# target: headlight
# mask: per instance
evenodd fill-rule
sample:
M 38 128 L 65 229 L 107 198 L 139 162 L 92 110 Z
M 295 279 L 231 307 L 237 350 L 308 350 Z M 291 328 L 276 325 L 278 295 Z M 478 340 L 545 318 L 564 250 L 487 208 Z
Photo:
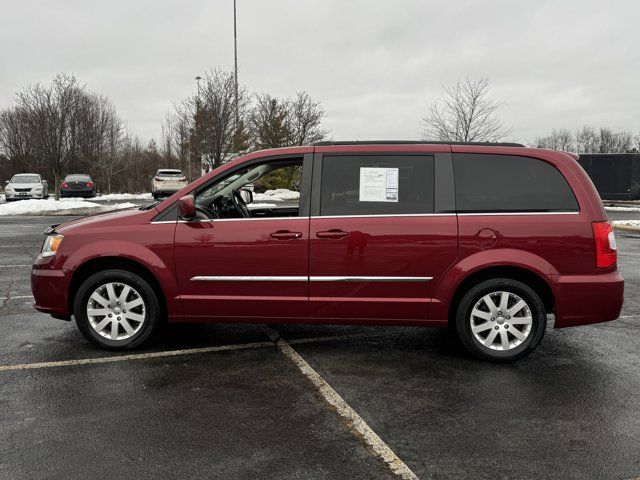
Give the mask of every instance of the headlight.
M 63 239 L 63 235 L 59 234 L 49 234 L 46 238 L 42 248 L 41 255 L 43 257 L 47 257 L 55 255 Z
M 33 190 L 37 192 L 40 191 L 42 191 L 42 186 L 35 186 L 37 187 L 33 187 Z
M 14 192 L 13 188 L 8 186 L 5 188 L 5 192 L 11 194 L 15 193 Z

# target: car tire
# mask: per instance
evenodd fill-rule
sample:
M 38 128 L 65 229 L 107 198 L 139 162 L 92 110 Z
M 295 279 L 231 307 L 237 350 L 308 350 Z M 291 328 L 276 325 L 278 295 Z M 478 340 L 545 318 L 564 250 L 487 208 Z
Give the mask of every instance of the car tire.
M 512 362 L 527 356 L 540 344 L 546 329 L 546 310 L 540 297 L 531 287 L 517 280 L 506 278 L 495 278 L 486 280 L 472 287 L 462 298 L 457 308 L 455 320 L 456 331 L 460 340 L 470 353 L 483 360 L 498 362 Z
M 158 329 L 162 316 L 162 310 L 157 296 L 148 282 L 137 274 L 125 270 L 113 269 L 96 273 L 85 280 L 78 290 L 74 300 L 74 316 L 78 328 L 89 341 L 104 349 L 111 350 L 130 350 L 138 347 L 150 340 Z M 130 306 L 129 311 L 124 307 Z

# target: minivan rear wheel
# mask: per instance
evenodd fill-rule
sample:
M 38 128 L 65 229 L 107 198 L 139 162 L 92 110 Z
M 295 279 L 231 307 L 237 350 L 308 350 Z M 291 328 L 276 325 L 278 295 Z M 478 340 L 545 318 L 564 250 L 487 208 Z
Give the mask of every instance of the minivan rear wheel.
M 461 341 L 472 354 L 481 359 L 502 362 L 514 361 L 529 354 L 538 346 L 544 335 L 546 328 L 546 313 L 543 302 L 537 293 L 527 285 L 519 281 L 505 278 L 495 278 L 484 281 L 470 289 L 463 297 L 458 306 L 455 321 L 457 334 Z
M 79 329 L 88 340 L 104 349 L 113 350 L 126 350 L 136 348 L 148 340 L 155 332 L 160 322 L 160 309 L 157 297 L 150 285 L 140 276 L 128 271 L 112 269 L 96 273 L 84 281 L 78 290 L 74 302 L 74 316 Z

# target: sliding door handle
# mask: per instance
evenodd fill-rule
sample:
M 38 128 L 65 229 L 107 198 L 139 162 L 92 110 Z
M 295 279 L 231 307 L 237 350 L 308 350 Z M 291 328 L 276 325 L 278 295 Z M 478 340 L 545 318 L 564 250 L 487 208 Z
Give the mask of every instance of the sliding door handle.
M 281 240 L 297 239 L 302 238 L 302 233 L 300 232 L 294 232 L 286 230 L 280 230 L 270 234 L 270 237 L 274 239 Z
M 322 239 L 340 239 L 349 236 L 348 232 L 338 229 L 332 229 L 327 231 L 320 231 L 316 233 L 316 237 Z

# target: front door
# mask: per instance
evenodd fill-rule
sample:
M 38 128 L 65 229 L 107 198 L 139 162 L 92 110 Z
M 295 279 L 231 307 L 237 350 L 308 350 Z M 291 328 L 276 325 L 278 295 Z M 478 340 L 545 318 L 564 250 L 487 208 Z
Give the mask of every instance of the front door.
M 240 321 L 257 317 L 279 319 L 308 317 L 308 211 L 303 211 L 308 188 L 303 180 L 303 160 L 286 158 L 254 164 L 202 188 L 196 194 L 196 203 L 200 219 L 189 222 L 178 222 L 175 235 L 175 261 L 180 295 L 186 318 L 214 318 Z M 242 187 L 253 188 L 253 200 L 242 206 L 242 199 L 248 199 L 250 195 Z
M 310 315 L 318 321 L 333 319 L 337 322 L 402 320 L 421 322 L 427 320 L 434 284 L 457 256 L 457 220 L 454 211 L 437 212 L 435 206 L 434 180 L 436 155 L 414 154 L 359 155 L 325 154 L 314 172 L 322 177 L 319 195 L 315 195 L 310 227 Z

